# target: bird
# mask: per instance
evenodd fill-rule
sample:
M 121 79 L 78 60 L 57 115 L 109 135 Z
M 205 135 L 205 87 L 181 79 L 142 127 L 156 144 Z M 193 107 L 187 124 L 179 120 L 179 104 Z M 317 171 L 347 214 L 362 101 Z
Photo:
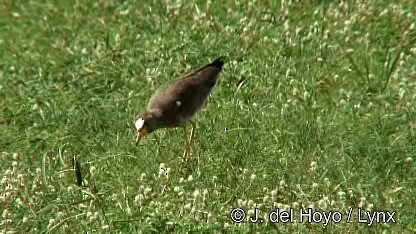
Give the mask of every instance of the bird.
M 186 126 L 190 123 L 192 127 L 190 135 L 185 142 L 185 148 L 183 156 L 185 161 L 192 156 L 193 152 L 192 146 L 195 134 L 196 124 L 192 119 L 197 112 L 203 107 L 217 81 L 217 77 L 223 69 L 223 55 L 212 62 L 189 74 L 173 82 L 158 89 L 149 100 L 146 111 L 140 113 L 134 123 L 137 132 L 136 139 L 136 145 L 150 133 L 158 129 L 163 128 L 184 127 L 186 137 Z

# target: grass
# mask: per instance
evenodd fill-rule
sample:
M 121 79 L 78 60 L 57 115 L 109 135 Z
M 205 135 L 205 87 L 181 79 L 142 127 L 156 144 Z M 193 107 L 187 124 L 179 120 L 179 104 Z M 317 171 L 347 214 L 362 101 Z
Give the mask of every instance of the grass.
M 0 145 L 1 151 L 0 232 L 174 232 L 330 232 L 415 232 L 416 182 L 415 158 L 416 152 L 416 67 L 416 6 L 408 1 L 309 1 L 305 3 L 269 1 L 197 1 L 191 4 L 180 1 L 64 1 L 42 1 L 3 1 L 0 11 Z M 184 142 L 182 129 L 158 130 L 138 146 L 134 146 L 134 117 L 144 110 L 151 95 L 159 86 L 213 60 L 222 54 L 228 57 L 219 83 L 206 106 L 195 118 L 198 124 L 195 161 L 185 164 L 180 161 Z M 231 210 L 237 207 L 245 209 L 248 218 L 257 207 L 264 220 L 272 209 L 294 210 L 294 223 L 271 223 L 253 224 L 247 219 L 240 224 L 234 224 L 230 217 Z M 299 210 L 309 208 L 317 211 L 342 212 L 342 222 L 299 223 Z M 358 209 L 365 211 L 395 211 L 395 223 L 359 223 Z M 73 158 L 79 162 L 85 186 L 77 186 L 73 164 Z M 350 207 L 353 211 L 351 222 L 346 221 Z

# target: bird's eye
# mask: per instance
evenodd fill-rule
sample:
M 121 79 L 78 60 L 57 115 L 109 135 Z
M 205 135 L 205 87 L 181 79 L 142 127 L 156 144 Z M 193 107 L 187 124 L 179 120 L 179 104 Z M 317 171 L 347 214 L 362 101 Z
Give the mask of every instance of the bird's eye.
M 135 126 L 137 130 L 139 130 L 143 128 L 145 120 L 142 118 L 140 118 L 135 121 Z

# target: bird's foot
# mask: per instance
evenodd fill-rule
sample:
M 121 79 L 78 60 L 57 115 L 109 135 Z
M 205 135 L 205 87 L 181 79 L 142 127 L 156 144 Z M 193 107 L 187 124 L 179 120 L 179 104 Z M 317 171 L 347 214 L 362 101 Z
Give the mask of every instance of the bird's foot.
M 185 145 L 185 150 L 183 154 L 183 159 L 184 161 L 188 161 L 188 160 L 192 159 L 194 154 L 192 144 L 191 146 L 190 142 L 187 142 L 186 147 Z
M 195 123 L 191 121 L 192 128 L 189 137 L 186 136 L 188 135 L 184 135 L 187 137 L 185 146 L 185 150 L 183 156 L 183 161 L 187 161 L 191 159 L 192 159 L 194 154 L 193 149 L 195 134 L 196 125 Z M 185 133 L 186 134 L 186 130 Z

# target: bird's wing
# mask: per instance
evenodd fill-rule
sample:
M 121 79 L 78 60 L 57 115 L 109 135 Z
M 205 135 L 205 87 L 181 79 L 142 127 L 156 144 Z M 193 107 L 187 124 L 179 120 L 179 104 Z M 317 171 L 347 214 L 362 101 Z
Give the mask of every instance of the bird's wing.
M 172 83 L 157 90 L 149 102 L 148 111 L 154 111 L 163 114 L 162 112 L 169 113 L 177 113 L 180 115 L 187 115 L 186 117 L 193 115 L 196 110 L 200 108 L 212 89 L 216 82 L 216 78 L 218 74 L 222 69 L 223 63 L 221 57 L 213 62 L 201 68 L 187 76 L 177 80 Z
M 187 79 L 180 79 L 166 86 L 159 88 L 152 97 L 149 102 L 148 111 L 157 111 L 162 110 L 171 111 L 176 109 L 180 106 L 187 100 L 193 99 L 192 98 L 193 91 L 198 90 L 198 85 L 191 81 Z
M 212 84 L 215 84 L 217 74 L 221 71 L 224 64 L 223 59 L 223 57 L 219 57 L 211 63 L 191 73 L 183 78 L 184 79 L 188 78 L 197 79 L 203 79 L 207 82 L 215 82 Z

